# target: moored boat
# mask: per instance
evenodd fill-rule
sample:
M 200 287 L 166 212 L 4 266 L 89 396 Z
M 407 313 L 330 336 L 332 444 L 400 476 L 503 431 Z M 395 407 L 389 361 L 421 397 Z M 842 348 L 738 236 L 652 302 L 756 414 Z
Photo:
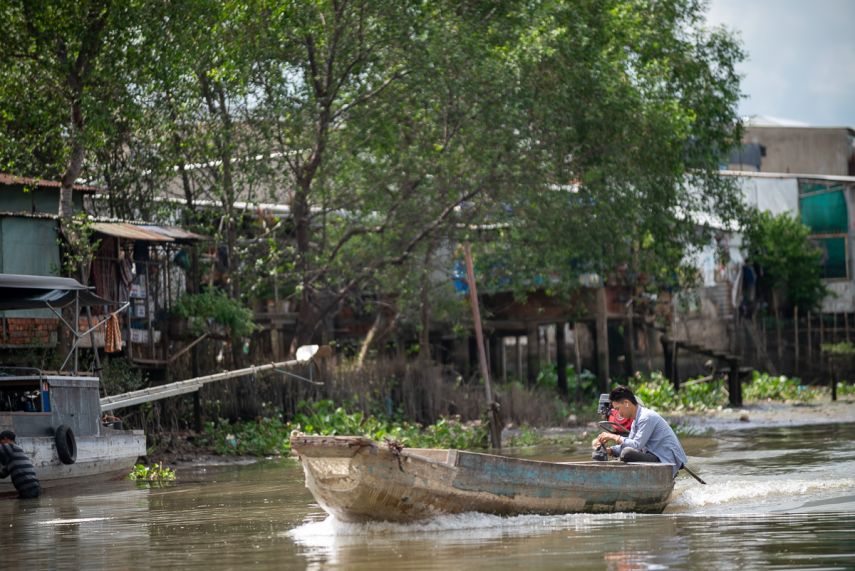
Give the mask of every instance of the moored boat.
M 118 421 L 103 422 L 99 394 L 100 380 L 97 376 L 76 371 L 76 350 L 81 334 L 73 330 L 75 341 L 66 360 L 75 364 L 75 369 L 50 372 L 28 366 L 0 366 L 0 430 L 12 430 L 16 435 L 16 442 L 32 462 L 43 489 L 101 478 L 121 477 L 127 474 L 139 457 L 146 455 L 145 436 L 142 430 L 122 430 Z M 0 274 L 0 310 L 50 309 L 63 321 L 60 310 L 66 307 L 121 305 L 96 296 L 85 286 L 70 278 Z M 0 479 L 0 495 L 14 494 L 15 490 L 9 479 Z
M 35 369 L 16 370 L 8 368 L 0 368 L 0 430 L 12 430 L 17 435 L 16 442 L 33 463 L 37 477 L 44 488 L 73 484 L 75 480 L 88 481 L 94 478 L 122 477 L 128 473 L 138 458 L 146 453 L 144 432 L 140 430 L 121 430 L 101 422 L 99 398 L 99 378 L 90 376 L 59 374 L 47 374 Z M 0 494 L 15 492 L 9 478 L 0 480 Z M 27 399 L 24 407 L 14 405 L 22 398 Z
M 478 512 L 501 515 L 627 512 L 660 513 L 666 506 L 674 485 L 672 464 L 605 462 L 547 462 L 449 449 L 406 449 L 393 444 L 380 444 L 363 437 L 349 436 L 311 436 L 296 434 L 291 437 L 292 451 L 298 455 L 304 469 L 307 486 L 321 507 L 340 520 L 350 522 L 378 521 L 411 522 L 443 514 Z

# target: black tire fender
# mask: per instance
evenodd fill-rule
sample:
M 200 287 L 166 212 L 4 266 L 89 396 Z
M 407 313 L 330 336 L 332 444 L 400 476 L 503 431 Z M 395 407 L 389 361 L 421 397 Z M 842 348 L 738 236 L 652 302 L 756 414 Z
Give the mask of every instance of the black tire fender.
M 70 427 L 66 425 L 60 425 L 55 432 L 55 444 L 59 458 L 63 464 L 74 464 L 76 460 L 77 448 L 74 434 Z

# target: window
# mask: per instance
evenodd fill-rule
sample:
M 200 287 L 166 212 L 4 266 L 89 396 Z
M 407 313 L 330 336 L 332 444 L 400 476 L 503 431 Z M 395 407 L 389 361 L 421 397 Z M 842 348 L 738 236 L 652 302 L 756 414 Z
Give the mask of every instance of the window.
M 842 183 L 823 181 L 799 181 L 799 204 L 802 222 L 812 230 L 812 239 L 823 252 L 821 276 L 828 279 L 846 279 L 849 273 L 848 236 L 849 223 L 846 199 L 846 188 Z

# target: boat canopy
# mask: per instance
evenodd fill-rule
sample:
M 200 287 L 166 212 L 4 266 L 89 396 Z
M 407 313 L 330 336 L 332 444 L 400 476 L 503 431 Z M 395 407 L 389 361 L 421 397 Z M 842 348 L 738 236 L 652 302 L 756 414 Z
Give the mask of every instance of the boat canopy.
M 63 308 L 77 302 L 82 307 L 105 305 L 119 305 L 119 302 L 104 299 L 92 292 L 90 288 L 80 283 L 73 278 L 11 274 L 0 274 L 0 310 L 50 309 L 55 308 Z

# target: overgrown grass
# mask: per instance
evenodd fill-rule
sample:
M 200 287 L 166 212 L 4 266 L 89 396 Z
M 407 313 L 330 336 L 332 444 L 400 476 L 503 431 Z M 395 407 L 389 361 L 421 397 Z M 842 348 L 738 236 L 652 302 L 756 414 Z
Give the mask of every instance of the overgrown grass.
M 358 412 L 351 413 L 327 399 L 313 403 L 303 402 L 300 407 L 301 411 L 292 421 L 286 422 L 279 418 L 262 418 L 255 421 L 232 423 L 225 420 L 206 423 L 204 442 L 218 454 L 229 455 L 251 455 L 262 456 L 288 454 L 290 447 L 289 437 L 293 431 L 321 435 L 358 435 L 381 441 L 385 439 L 395 440 L 409 447 L 470 449 L 486 447 L 488 433 L 482 422 L 464 423 L 452 418 L 444 418 L 427 427 L 404 421 L 395 421 Z

